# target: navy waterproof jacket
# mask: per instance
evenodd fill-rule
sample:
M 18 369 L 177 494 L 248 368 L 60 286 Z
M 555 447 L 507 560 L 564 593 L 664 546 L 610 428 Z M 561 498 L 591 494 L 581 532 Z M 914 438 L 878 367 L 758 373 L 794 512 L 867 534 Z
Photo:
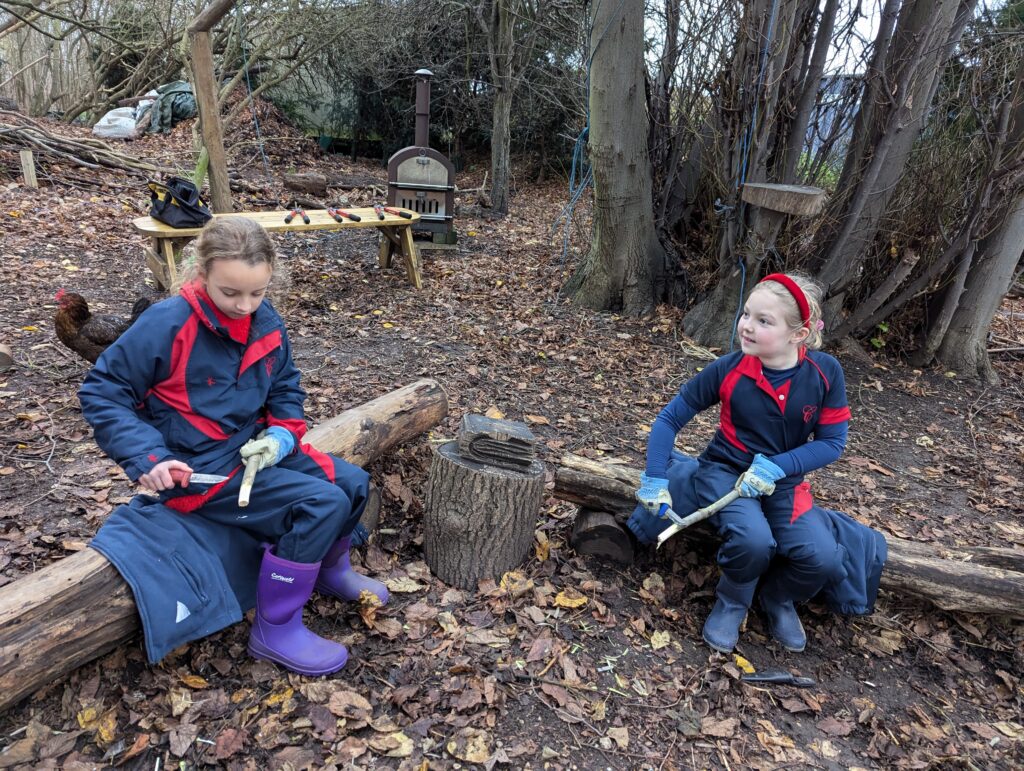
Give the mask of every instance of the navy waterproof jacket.
M 234 475 L 240 466 L 239 448 L 267 425 L 283 425 L 300 438 L 307 432 L 302 410 L 305 399 L 282 320 L 267 300 L 250 317 L 247 342 L 237 342 L 203 290 L 194 285 L 184 287 L 181 294 L 150 307 L 99 359 L 78 393 L 85 417 L 93 427 L 97 444 L 135 480 L 162 460 L 173 458 L 187 462 L 196 472 Z M 262 554 L 259 539 L 243 528 L 229 527 L 201 518 L 180 515 L 197 509 L 227 483 L 221 483 L 198 493 L 178 487 L 160 494 L 160 502 L 141 494 L 112 513 L 89 546 L 108 557 L 131 587 L 143 626 L 147 656 L 154 664 L 175 648 L 241 620 L 243 612 L 254 605 L 256 577 Z M 300 448 L 322 465 L 333 461 L 306 445 Z
M 264 300 L 252 316 L 247 343 L 235 341 L 203 290 L 194 284 L 184 287 L 181 294 L 150 307 L 100 358 L 78 392 L 85 418 L 92 425 L 97 443 L 134 481 L 166 458 L 182 460 L 199 473 L 230 475 L 238 471 L 240 447 L 269 425 L 283 425 L 301 439 L 306 430 L 303 409 L 306 394 L 299 385 L 300 375 L 292 360 L 288 338 L 280 315 Z M 177 487 L 167 497 L 188 499 L 167 504 L 179 511 L 195 510 L 203 501 Z M 211 497 L 219 488 L 211 488 L 203 498 Z

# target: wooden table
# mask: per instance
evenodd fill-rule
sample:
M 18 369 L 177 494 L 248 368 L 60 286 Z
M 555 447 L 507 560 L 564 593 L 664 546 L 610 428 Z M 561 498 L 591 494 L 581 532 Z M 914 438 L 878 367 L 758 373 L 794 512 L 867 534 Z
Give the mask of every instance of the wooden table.
M 378 258 L 382 268 L 390 268 L 395 251 L 401 252 L 409 280 L 417 290 L 423 287 L 418 251 L 413 241 L 412 227 L 420 218 L 418 214 L 410 212 L 410 220 L 388 213 L 382 221 L 372 208 L 345 209 L 362 218 L 359 223 L 347 219 L 339 223 L 329 216 L 326 210 L 306 210 L 311 223 L 307 224 L 298 215 L 289 223 L 283 222 L 289 210 L 215 214 L 214 217 L 238 216 L 256 221 L 269 232 L 284 232 L 351 229 L 349 228 L 377 228 L 381 233 Z M 148 216 L 134 219 L 133 224 L 137 231 L 151 238 L 151 245 L 143 248 L 147 262 L 161 288 L 166 289 L 177 279 L 177 264 L 181 249 L 201 232 L 202 228 L 173 228 Z

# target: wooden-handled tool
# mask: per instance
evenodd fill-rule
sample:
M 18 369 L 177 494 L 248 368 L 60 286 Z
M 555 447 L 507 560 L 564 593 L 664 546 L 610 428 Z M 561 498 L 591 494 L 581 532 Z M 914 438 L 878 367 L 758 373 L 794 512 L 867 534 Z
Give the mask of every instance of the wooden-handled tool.
M 681 517 L 669 515 L 674 522 L 658 536 L 656 548 L 660 548 L 667 540 L 682 530 L 704 520 L 709 518 L 730 503 L 740 497 L 739 491 L 735 488 L 720 499 L 705 507 L 685 517 Z
M 259 468 L 259 456 L 252 456 L 245 460 L 245 468 L 238 498 L 238 507 L 247 507 L 249 503 L 251 491 L 255 476 Z

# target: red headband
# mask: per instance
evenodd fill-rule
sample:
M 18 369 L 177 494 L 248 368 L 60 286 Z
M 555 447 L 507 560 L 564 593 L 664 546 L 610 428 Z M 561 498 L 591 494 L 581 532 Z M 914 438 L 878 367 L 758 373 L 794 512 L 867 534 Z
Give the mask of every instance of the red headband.
M 810 307 L 805 295 L 797 283 L 787 275 L 780 273 L 774 273 L 766 276 L 758 283 L 763 283 L 766 281 L 774 281 L 783 285 L 792 296 L 796 303 L 801 314 L 802 325 L 809 328 L 810 322 Z

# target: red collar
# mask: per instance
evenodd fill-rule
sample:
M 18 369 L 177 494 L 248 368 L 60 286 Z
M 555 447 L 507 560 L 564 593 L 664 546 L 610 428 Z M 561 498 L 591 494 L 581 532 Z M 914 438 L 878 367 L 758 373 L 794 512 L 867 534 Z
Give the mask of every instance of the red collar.
M 219 309 L 209 296 L 200 282 L 196 282 L 195 289 L 197 296 L 203 300 L 213 311 L 219 323 L 225 328 L 232 339 L 244 345 L 248 340 L 252 319 L 251 315 L 236 319 L 230 318 Z

